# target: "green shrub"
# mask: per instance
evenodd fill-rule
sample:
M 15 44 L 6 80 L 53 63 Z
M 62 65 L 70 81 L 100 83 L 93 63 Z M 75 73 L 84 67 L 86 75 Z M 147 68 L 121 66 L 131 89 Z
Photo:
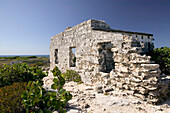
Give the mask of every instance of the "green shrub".
M 26 90 L 22 95 L 23 103 L 26 110 L 26 112 L 30 112 L 37 113 L 37 112 L 44 113 L 42 112 L 51 113 L 54 111 L 57 111 L 62 113 L 67 111 L 64 108 L 69 100 L 73 97 L 72 96 L 69 92 L 62 88 L 65 83 L 65 79 L 61 76 L 61 74 L 60 70 L 56 67 L 55 67 L 52 72 L 54 77 L 57 77 L 53 79 L 54 84 L 50 87 L 55 90 L 57 89 L 58 90 L 54 92 L 52 91 L 48 91 L 46 92 L 44 88 L 42 86 L 42 82 L 37 81 L 31 82 L 29 82 Z
M 29 56 L 26 58 L 37 58 L 37 56 Z
M 157 48 L 153 50 L 153 52 L 149 54 L 151 57 L 153 61 L 156 61 L 154 62 L 160 65 L 160 69 L 162 74 L 165 73 L 163 74 L 169 75 L 170 73 L 170 48 L 166 47 L 160 47 L 162 48 Z
M 12 85 L 8 86 L 7 86 L 0 88 L 0 113 L 23 113 L 24 109 L 24 108 L 21 102 L 22 102 L 21 95 L 24 92 L 27 85 L 27 83 L 25 82 L 21 82 L 23 83 L 13 83 Z
M 0 59 L 16 59 L 21 57 L 19 56 L 15 56 L 11 57 L 0 57 Z
M 0 69 L 0 87 L 7 86 L 5 85 L 10 85 L 15 82 L 26 82 L 31 81 L 40 80 L 44 77 L 47 76 L 47 73 L 42 72 L 42 69 L 37 67 L 38 66 L 34 67 L 31 67 L 25 64 L 12 64 L 14 65 L 9 66 L 11 65 L 3 65 Z
M 66 73 L 61 74 L 63 75 L 63 76 L 66 80 L 67 81 L 81 82 L 83 81 L 81 81 L 81 77 L 76 71 L 72 70 L 66 70 Z

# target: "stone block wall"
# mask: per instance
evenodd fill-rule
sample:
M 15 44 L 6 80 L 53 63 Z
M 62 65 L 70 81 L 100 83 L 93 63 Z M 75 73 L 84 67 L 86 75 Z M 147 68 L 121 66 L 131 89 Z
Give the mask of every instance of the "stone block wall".
M 90 20 L 87 21 L 82 23 L 78 25 L 71 28 L 68 28 L 63 32 L 51 38 L 50 51 L 50 60 L 51 64 L 50 66 L 52 70 L 55 66 L 58 66 L 61 71 L 63 72 L 67 69 L 71 69 L 75 70 L 81 75 L 82 79 L 85 83 L 90 83 L 94 82 L 96 77 L 96 73 L 99 73 L 101 68 L 100 59 L 101 55 L 99 52 L 99 46 L 100 44 L 109 43 L 118 47 L 119 49 L 119 44 L 122 40 L 123 39 L 123 35 L 119 33 L 117 33 L 102 31 L 93 30 L 94 28 L 97 29 L 110 29 L 110 28 L 107 24 L 102 21 Z M 71 68 L 70 64 L 71 60 L 70 55 L 70 48 L 72 48 L 73 46 L 76 50 L 75 52 L 76 62 L 76 66 Z M 107 58 L 107 61 L 112 59 L 112 54 L 110 53 L 111 58 Z M 57 49 L 58 53 L 56 57 L 55 51 Z M 56 58 L 57 58 L 58 63 L 56 65 Z M 109 64 L 107 62 L 107 66 L 107 68 Z M 108 57 L 108 54 L 105 55 Z
M 152 61 L 150 61 L 150 56 L 142 55 L 140 55 L 141 51 L 141 47 L 137 45 L 138 41 L 139 40 L 133 37 L 127 37 L 127 36 L 123 38 L 122 48 L 120 51 L 115 48 L 112 49 L 113 53 L 114 51 L 114 55 L 115 69 L 110 73 L 110 77 L 111 83 L 109 84 L 112 84 L 114 88 L 119 88 L 117 89 L 126 91 L 130 90 L 133 91 L 133 95 L 149 102 L 150 103 L 157 103 L 161 102 L 170 97 L 170 90 L 168 86 L 170 86 L 170 79 L 163 80 L 163 79 L 160 74 L 161 70 L 160 72 L 159 65 L 157 64 L 152 64 L 151 65 Z
M 67 69 L 71 69 L 77 71 L 81 75 L 83 82 L 88 84 L 92 84 L 96 82 L 104 82 L 106 85 L 110 85 L 114 88 L 118 88 L 119 90 L 132 91 L 134 96 L 138 97 L 151 103 L 156 103 L 164 100 L 169 97 L 170 91 L 169 87 L 170 85 L 169 79 L 160 75 L 159 64 L 152 64 L 152 61 L 150 60 L 150 56 L 142 55 L 145 53 L 153 49 L 153 35 L 151 34 L 135 32 L 118 30 L 111 29 L 104 21 L 92 20 L 88 20 L 73 27 L 69 27 L 63 32 L 56 35 L 51 38 L 50 51 L 50 67 L 51 71 L 56 65 L 64 73 Z M 53 77 L 50 73 L 46 80 L 46 85 L 50 84 L 53 78 Z M 76 48 L 75 54 L 72 53 L 71 48 Z M 76 57 L 76 61 L 74 65 L 72 61 L 73 57 Z M 151 45 L 149 46 L 143 45 L 144 43 Z

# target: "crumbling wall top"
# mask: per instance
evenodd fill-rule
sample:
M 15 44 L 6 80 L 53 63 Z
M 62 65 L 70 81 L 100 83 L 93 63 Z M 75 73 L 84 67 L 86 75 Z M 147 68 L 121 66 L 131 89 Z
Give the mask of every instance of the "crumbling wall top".
M 83 22 L 75 26 L 71 27 L 67 27 L 64 32 L 62 32 L 56 35 L 51 38 L 52 39 L 57 36 L 67 32 L 71 32 L 70 31 L 83 27 L 82 28 L 86 26 L 86 28 L 94 30 L 96 30 L 110 32 L 114 32 L 126 34 L 126 33 L 129 34 L 144 35 L 149 36 L 153 36 L 153 34 L 145 33 L 137 32 L 127 31 L 115 29 L 112 29 L 109 25 L 104 22 L 106 21 L 91 19 L 88 20 Z

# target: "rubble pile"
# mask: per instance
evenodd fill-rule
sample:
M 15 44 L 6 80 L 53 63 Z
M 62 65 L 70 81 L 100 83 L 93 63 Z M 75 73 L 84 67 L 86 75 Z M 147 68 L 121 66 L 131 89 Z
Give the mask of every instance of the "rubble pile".
M 124 41 L 122 44 L 122 49 L 123 50 L 119 51 L 115 48 L 112 48 L 113 53 L 114 51 L 114 55 L 115 69 L 110 73 L 110 77 L 109 79 L 110 83 L 114 88 L 118 88 L 120 90 L 129 90 L 133 91 L 133 95 L 142 99 L 143 100 L 145 100 L 150 103 L 159 103 L 170 97 L 170 90 L 168 86 L 170 86 L 170 79 L 166 78 L 164 80 L 160 74 L 161 72 L 158 64 L 150 64 L 153 62 L 150 60 L 150 56 L 142 55 L 140 55 L 141 48 L 138 43 L 139 43 L 137 39 L 133 37 L 123 37 Z

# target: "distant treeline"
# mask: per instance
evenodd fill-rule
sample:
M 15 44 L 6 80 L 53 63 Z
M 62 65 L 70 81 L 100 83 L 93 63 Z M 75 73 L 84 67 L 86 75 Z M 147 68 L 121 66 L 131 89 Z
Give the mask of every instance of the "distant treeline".
M 28 56 L 24 57 L 18 56 L 13 56 L 11 57 L 0 57 L 0 59 L 24 59 L 37 58 L 37 56 Z

